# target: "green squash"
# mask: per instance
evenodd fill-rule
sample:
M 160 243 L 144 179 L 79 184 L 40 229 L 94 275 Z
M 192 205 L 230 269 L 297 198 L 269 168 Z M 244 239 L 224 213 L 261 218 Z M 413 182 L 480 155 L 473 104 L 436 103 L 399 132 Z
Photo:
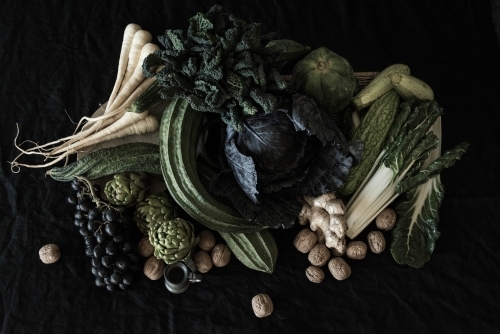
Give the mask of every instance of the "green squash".
M 292 74 L 292 87 L 294 91 L 305 95 L 311 98 L 317 103 L 318 107 L 328 114 L 333 120 L 340 120 L 340 112 L 348 105 L 354 94 L 357 84 L 357 80 L 350 64 L 347 60 L 325 47 L 321 47 L 311 52 L 294 66 Z

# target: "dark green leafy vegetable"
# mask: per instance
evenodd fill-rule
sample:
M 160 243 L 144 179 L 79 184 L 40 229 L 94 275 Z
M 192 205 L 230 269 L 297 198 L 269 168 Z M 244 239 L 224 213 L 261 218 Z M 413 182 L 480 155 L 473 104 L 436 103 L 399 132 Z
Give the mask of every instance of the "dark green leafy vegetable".
M 316 197 L 322 194 L 336 190 L 344 183 L 351 167 L 359 161 L 363 148 L 362 143 L 358 141 L 348 145 L 343 135 L 325 113 L 316 107 L 314 101 L 302 95 L 295 94 L 290 98 L 282 98 L 276 110 L 271 114 L 245 117 L 242 130 L 238 133 L 228 126 L 224 150 L 226 163 L 230 167 L 218 175 L 214 180 L 211 190 L 216 194 L 228 197 L 236 208 L 245 219 L 275 228 L 292 226 L 302 207 L 301 203 L 296 200 L 297 197 L 308 196 Z
M 440 138 L 432 131 L 432 127 L 443 113 L 442 109 L 436 101 L 414 99 L 401 103 L 400 112 L 397 116 L 387 135 L 385 146 L 365 179 L 346 205 L 347 236 L 353 240 L 375 217 L 378 213 L 390 204 L 404 191 L 409 191 L 427 180 L 429 176 L 434 176 L 443 168 L 453 165 L 454 161 L 460 158 L 465 151 L 468 144 L 459 145 L 457 149 L 439 159 L 433 156 L 430 165 L 420 173 L 418 172 L 430 156 L 432 151 L 440 145 Z
M 429 166 L 422 170 L 421 170 L 415 175 L 407 178 L 401 182 L 396 186 L 396 190 L 399 194 L 406 192 L 411 189 L 418 185 L 422 184 L 426 182 L 430 179 L 437 176 L 444 169 L 453 166 L 456 161 L 461 158 L 462 154 L 465 153 L 469 145 L 469 142 L 463 142 L 452 149 L 447 151 L 440 157 L 430 163 Z
M 296 42 L 284 40 L 268 44 L 270 36 L 261 34 L 262 26 L 258 23 L 247 23 L 223 11 L 221 6 L 215 5 L 205 14 L 199 13 L 190 19 L 187 34 L 180 30 L 168 30 L 158 39 L 165 49 L 156 51 L 144 59 L 143 68 L 145 75 L 149 77 L 156 76 L 161 87 L 159 93 L 164 98 L 180 97 L 188 99 L 193 109 L 200 111 L 220 113 L 222 121 L 240 131 L 242 119 L 246 116 L 260 113 L 270 113 L 276 108 L 276 97 L 266 91 L 271 84 L 277 89 L 286 89 L 286 84 L 279 74 L 278 70 L 283 62 L 300 54 L 301 50 L 307 50 Z M 166 66 L 156 73 L 156 69 L 161 65 Z
M 397 222 L 392 234 L 391 253 L 398 264 L 405 264 L 417 268 L 422 267 L 430 258 L 434 250 L 436 242 L 440 235 L 438 230 L 439 216 L 439 209 L 444 197 L 444 189 L 439 174 L 443 169 L 451 167 L 465 152 L 469 146 L 469 142 L 464 142 L 447 151 L 441 156 L 440 146 L 431 151 L 427 158 L 421 163 L 417 164 L 418 167 L 408 173 L 410 176 L 399 183 L 396 187 L 396 193 L 406 193 L 396 204 L 395 209 L 397 216 Z M 440 139 L 441 135 L 441 120 L 439 117 L 430 130 Z

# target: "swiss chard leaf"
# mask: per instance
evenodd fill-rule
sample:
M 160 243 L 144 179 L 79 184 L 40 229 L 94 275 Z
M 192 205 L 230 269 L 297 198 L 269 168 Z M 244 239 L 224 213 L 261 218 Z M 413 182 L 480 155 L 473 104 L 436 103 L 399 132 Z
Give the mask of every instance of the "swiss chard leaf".
M 433 161 L 424 169 L 418 172 L 416 175 L 408 177 L 401 181 L 396 187 L 396 192 L 399 194 L 406 192 L 411 189 L 417 186 L 426 182 L 433 177 L 439 174 L 443 169 L 448 168 L 454 165 L 456 161 L 460 159 L 461 157 L 466 151 L 469 145 L 469 142 L 462 142 L 453 148 L 447 151 L 440 157 Z
M 408 192 L 405 199 L 399 202 L 395 209 L 398 218 L 398 222 L 392 233 L 391 253 L 398 264 L 406 264 L 412 267 L 419 268 L 423 266 L 429 259 L 434 250 L 436 241 L 441 234 L 438 230 L 439 216 L 439 211 L 444 195 L 444 188 L 441 183 L 439 175 L 434 178 Z

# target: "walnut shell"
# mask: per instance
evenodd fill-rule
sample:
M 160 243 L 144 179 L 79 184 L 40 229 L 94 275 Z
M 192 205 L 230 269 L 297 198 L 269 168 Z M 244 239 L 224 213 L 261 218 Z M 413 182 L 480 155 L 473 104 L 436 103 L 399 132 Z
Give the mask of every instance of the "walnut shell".
M 212 250 L 216 243 L 216 240 L 214 235 L 210 230 L 206 229 L 206 230 L 201 231 L 198 236 L 199 237 L 199 241 L 198 245 L 200 249 L 204 251 L 209 252 Z
M 268 295 L 266 294 L 258 294 L 252 298 L 252 307 L 254 312 L 257 317 L 261 318 L 269 316 L 273 311 L 273 305 L 272 301 Z
M 303 253 L 308 253 L 317 242 L 317 237 L 315 233 L 308 228 L 304 228 L 297 234 L 293 242 L 293 244 L 296 248 L 299 251 Z
M 229 262 L 232 254 L 230 248 L 225 244 L 221 243 L 214 246 L 211 253 L 211 256 L 213 264 L 217 267 L 222 267 L 226 266 Z
M 316 266 L 309 266 L 306 270 L 306 276 L 311 282 L 316 283 L 320 283 L 324 280 L 325 276 L 325 275 L 322 269 Z
M 333 257 L 328 263 L 328 267 L 331 273 L 335 279 L 340 280 L 344 280 L 348 278 L 351 274 L 351 270 L 350 266 L 346 263 L 344 259 L 340 257 Z
M 151 243 L 148 236 L 144 236 L 139 242 L 138 245 L 138 252 L 141 256 L 145 257 L 149 257 L 148 258 L 154 254 L 155 247 L 154 249 L 154 247 Z
M 346 253 L 347 257 L 352 258 L 350 259 L 360 260 L 365 258 L 367 253 L 367 244 L 362 241 L 352 241 L 347 245 L 346 249 Z
M 212 268 L 213 264 L 212 260 L 210 256 L 206 251 L 200 250 L 195 255 L 193 260 L 195 263 L 200 273 L 206 273 Z
M 396 222 L 396 214 L 394 210 L 390 208 L 386 208 L 380 212 L 377 216 L 375 221 L 377 226 L 380 230 L 387 231 L 391 230 L 394 226 Z
M 143 269 L 145 276 L 152 280 L 156 280 L 160 279 L 163 275 L 166 265 L 164 261 L 156 258 L 155 256 L 150 256 L 146 261 Z
M 386 242 L 382 232 L 378 231 L 372 231 L 368 234 L 367 238 L 369 247 L 372 252 L 376 254 L 380 254 L 385 248 L 386 246 Z
M 60 259 L 61 255 L 60 250 L 58 245 L 54 244 L 47 244 L 42 247 L 39 251 L 39 256 L 42 262 L 46 264 L 49 264 L 57 262 Z
M 312 265 L 319 267 L 321 267 L 327 263 L 330 258 L 331 255 L 330 250 L 326 245 L 322 244 L 316 244 L 310 251 L 308 255 L 308 259 Z

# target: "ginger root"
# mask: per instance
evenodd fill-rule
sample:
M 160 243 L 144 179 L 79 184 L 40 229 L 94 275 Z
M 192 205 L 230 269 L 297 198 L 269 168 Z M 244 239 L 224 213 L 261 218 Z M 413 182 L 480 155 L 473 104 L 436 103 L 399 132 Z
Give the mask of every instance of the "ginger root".
M 347 229 L 347 224 L 344 217 L 345 207 L 341 199 L 336 199 L 334 193 L 326 193 L 316 198 L 308 197 L 304 197 L 303 201 L 303 208 L 299 216 L 299 222 L 302 226 L 310 222 L 310 230 L 315 231 L 321 229 L 325 238 L 325 245 L 329 248 L 334 248 L 340 253 L 345 253 L 346 242 L 345 237 Z

